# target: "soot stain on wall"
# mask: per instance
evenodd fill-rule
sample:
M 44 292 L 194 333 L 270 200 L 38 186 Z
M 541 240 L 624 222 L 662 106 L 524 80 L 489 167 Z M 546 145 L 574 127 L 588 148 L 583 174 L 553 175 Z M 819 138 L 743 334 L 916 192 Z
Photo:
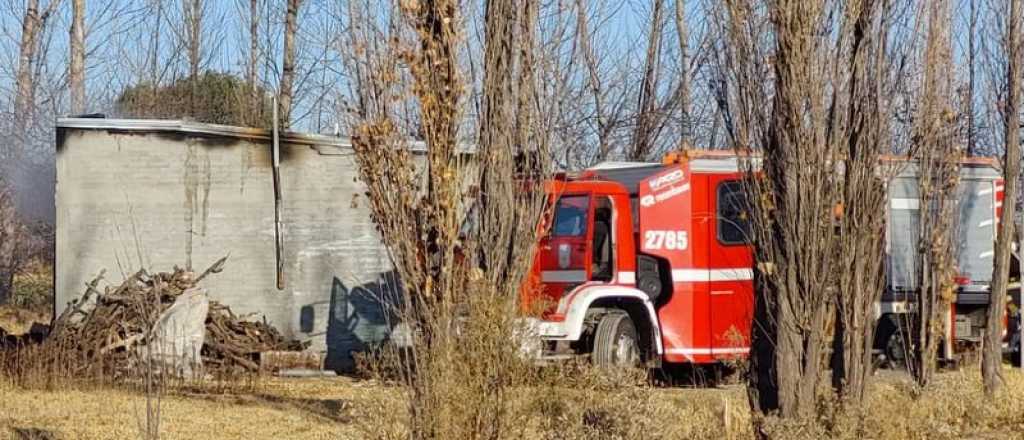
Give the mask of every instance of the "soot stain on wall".
M 185 203 L 184 205 L 186 234 L 186 266 L 189 270 L 193 269 L 192 259 L 194 236 L 206 236 L 209 215 L 209 199 L 211 184 L 211 168 L 209 155 L 204 145 L 197 145 L 194 139 L 190 139 L 187 144 L 186 155 L 184 167 L 184 178 Z

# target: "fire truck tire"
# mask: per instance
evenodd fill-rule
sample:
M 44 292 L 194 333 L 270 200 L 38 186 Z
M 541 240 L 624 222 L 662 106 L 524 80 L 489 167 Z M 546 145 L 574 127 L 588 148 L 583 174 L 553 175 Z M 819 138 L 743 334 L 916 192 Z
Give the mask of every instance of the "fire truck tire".
M 631 367 L 640 365 L 640 349 L 636 327 L 627 312 L 615 310 L 605 314 L 599 321 L 595 331 L 592 353 L 592 359 L 595 365 L 602 367 Z
M 904 335 L 894 317 L 888 316 L 884 316 L 879 320 L 876 336 L 877 340 L 876 345 L 880 347 L 884 355 L 886 367 L 890 369 L 905 369 L 908 357 L 908 349 Z

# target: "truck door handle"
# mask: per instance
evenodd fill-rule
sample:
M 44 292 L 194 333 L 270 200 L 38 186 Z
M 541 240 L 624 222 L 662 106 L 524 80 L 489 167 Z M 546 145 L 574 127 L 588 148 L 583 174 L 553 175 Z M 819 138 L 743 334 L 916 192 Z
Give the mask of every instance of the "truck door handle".
M 734 291 L 732 290 L 714 290 L 710 292 L 710 295 L 730 295 L 734 293 Z

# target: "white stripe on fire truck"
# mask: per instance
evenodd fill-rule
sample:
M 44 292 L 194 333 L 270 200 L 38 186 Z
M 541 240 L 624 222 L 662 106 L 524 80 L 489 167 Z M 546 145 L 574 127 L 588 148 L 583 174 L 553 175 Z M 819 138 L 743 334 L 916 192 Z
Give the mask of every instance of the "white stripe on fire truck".
M 664 351 L 668 354 L 678 354 L 687 355 L 704 354 L 708 355 L 715 354 L 746 354 L 750 351 L 749 347 L 710 348 L 700 347 L 690 347 L 686 348 L 671 348 Z
M 619 283 L 630 284 L 635 283 L 635 272 L 629 271 L 622 271 L 618 273 L 617 277 Z
M 740 281 L 753 279 L 753 270 L 749 268 L 727 268 L 725 269 L 678 269 L 672 270 L 672 277 L 674 282 L 703 282 L 726 281 Z
M 586 276 L 586 270 L 554 270 L 552 271 L 542 271 L 541 276 L 542 282 L 553 283 L 579 282 L 583 282 L 587 281 Z

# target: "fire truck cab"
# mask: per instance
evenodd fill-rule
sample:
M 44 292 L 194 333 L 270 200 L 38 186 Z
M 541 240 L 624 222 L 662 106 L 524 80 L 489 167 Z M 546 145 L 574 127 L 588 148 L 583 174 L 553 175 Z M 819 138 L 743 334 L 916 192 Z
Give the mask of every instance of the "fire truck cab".
M 547 190 L 554 208 L 538 247 L 529 287 L 524 290 L 524 306 L 539 306 L 545 311 L 531 322 L 542 343 L 535 355 L 543 359 L 586 354 L 598 365 L 682 363 L 711 363 L 748 354 L 753 301 L 752 258 L 740 170 L 736 159 L 726 157 L 685 160 L 667 164 L 631 163 L 606 163 L 573 176 L 549 182 Z

